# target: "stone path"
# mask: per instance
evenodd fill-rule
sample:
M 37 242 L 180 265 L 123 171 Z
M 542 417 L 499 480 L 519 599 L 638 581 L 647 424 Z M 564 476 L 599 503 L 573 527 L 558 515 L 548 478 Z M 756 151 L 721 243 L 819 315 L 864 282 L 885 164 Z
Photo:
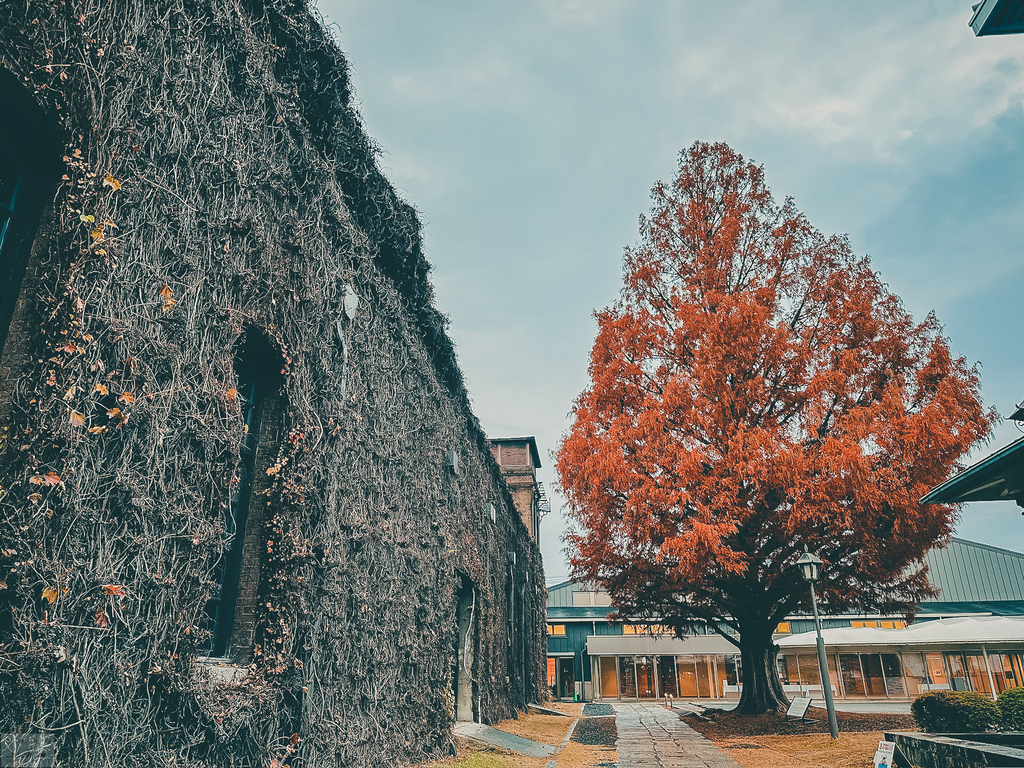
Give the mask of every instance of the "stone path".
M 655 767 L 660 768 L 739 768 L 738 763 L 679 719 L 679 710 L 672 711 L 659 704 L 634 703 L 614 704 L 618 734 L 617 748 L 619 768 Z

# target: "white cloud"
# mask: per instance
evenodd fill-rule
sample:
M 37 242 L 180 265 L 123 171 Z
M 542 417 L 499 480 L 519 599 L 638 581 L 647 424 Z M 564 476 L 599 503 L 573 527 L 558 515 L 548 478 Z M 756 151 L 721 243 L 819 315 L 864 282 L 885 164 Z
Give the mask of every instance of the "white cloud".
M 865 152 L 876 160 L 896 157 L 907 142 L 938 144 L 961 140 L 1024 100 L 1024 50 L 1019 40 L 977 39 L 967 27 L 962 7 L 928 21 L 912 15 L 856 28 L 845 28 L 842 16 L 827 3 L 808 13 L 784 16 L 775 9 L 749 9 L 724 46 L 721 37 L 696 41 L 689 36 L 690 27 L 678 31 L 686 43 L 676 60 L 671 80 L 678 98 L 716 103 L 714 120 L 719 126 L 724 116 L 736 133 L 769 131 L 798 136 L 852 155 Z
M 505 99 L 516 93 L 514 73 L 506 60 L 493 53 L 465 59 L 450 59 L 427 71 L 404 71 L 391 77 L 391 86 L 398 97 L 407 100 L 410 105 L 437 102 L 457 102 L 460 108 L 471 107 L 475 104 L 494 105 L 498 98 Z
M 617 11 L 621 4 L 620 0 L 540 0 L 540 6 L 543 13 L 550 22 L 557 26 L 595 26 L 606 21 Z

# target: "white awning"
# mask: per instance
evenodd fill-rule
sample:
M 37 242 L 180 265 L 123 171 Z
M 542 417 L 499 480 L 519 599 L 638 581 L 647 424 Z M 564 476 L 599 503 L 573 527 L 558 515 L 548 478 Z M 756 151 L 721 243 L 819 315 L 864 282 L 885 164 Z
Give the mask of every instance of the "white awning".
M 823 629 L 822 634 L 825 644 L 830 650 L 838 648 L 872 648 L 880 646 L 897 646 L 909 648 L 942 645 L 957 647 L 968 645 L 992 647 L 999 646 L 1024 646 L 1024 617 L 1008 617 L 987 616 L 983 617 L 959 617 L 919 622 L 903 629 L 886 629 L 870 627 L 850 627 Z M 781 638 L 777 642 L 781 650 L 794 649 L 813 649 L 816 645 L 816 634 L 812 631 Z
M 641 656 L 661 655 L 672 656 L 676 655 L 739 654 L 738 648 L 720 635 L 699 635 L 680 638 L 670 635 L 657 635 L 637 634 L 635 635 L 591 635 L 587 637 L 587 653 L 592 656 L 634 655 Z

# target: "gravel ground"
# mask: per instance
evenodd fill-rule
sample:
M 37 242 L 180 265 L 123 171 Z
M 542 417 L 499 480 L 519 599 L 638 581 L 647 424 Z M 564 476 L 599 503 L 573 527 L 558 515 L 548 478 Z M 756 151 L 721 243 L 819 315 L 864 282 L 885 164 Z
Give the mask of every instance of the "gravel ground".
M 617 732 L 615 717 L 611 716 L 583 717 L 577 725 L 570 741 L 586 745 L 615 747 L 617 738 Z
M 680 715 L 681 719 L 701 734 L 713 741 L 742 738 L 748 736 L 779 735 L 802 735 L 828 732 L 827 712 L 823 709 L 811 708 L 806 715 L 818 722 L 804 723 L 771 713 L 755 716 L 737 716 L 733 713 L 707 709 L 704 720 L 692 715 Z M 862 713 L 836 712 L 840 733 L 875 732 L 889 730 L 917 730 L 913 717 L 905 714 L 883 713 Z
M 583 716 L 588 717 L 593 717 L 614 715 L 614 709 L 612 705 L 608 704 L 588 703 L 583 707 Z

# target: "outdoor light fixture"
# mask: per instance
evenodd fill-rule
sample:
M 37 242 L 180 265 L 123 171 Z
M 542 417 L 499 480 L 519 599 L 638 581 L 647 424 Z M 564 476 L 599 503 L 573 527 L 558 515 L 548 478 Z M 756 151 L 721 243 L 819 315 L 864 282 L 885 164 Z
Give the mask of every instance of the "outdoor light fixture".
M 837 739 L 839 733 L 832 692 L 831 680 L 828 672 L 827 659 L 822 634 L 820 617 L 818 612 L 814 587 L 814 582 L 818 580 L 823 562 L 820 558 L 809 553 L 806 546 L 804 553 L 799 559 L 796 564 L 800 569 L 803 579 L 809 583 L 817 637 L 817 649 L 820 678 L 828 716 L 831 739 Z
M 823 561 L 816 556 L 811 554 L 805 550 L 804 554 L 800 557 L 796 564 L 801 570 L 804 580 L 812 583 L 818 580 L 819 574 Z

